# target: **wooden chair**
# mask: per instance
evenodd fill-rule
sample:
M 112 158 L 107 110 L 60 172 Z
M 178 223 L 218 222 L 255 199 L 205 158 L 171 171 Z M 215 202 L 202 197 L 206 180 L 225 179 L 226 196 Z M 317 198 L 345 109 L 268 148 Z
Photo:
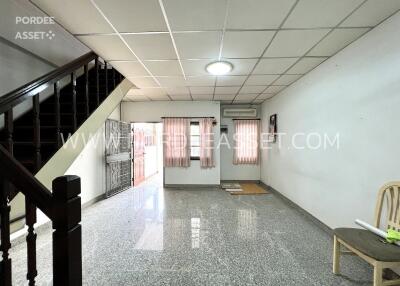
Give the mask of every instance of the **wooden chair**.
M 339 228 L 334 230 L 333 268 L 333 273 L 339 274 L 339 270 L 340 254 L 346 254 L 357 255 L 369 263 L 374 267 L 373 286 L 400 285 L 400 279 L 392 280 L 383 280 L 382 273 L 383 269 L 390 268 L 400 268 L 400 247 L 392 244 L 385 243 L 384 239 L 379 237 L 367 230 L 351 228 Z M 378 199 L 375 211 L 375 219 L 374 226 L 378 228 L 380 226 L 383 204 L 386 197 L 387 204 L 387 215 L 385 227 L 395 230 L 400 231 L 400 181 L 388 183 L 379 190 Z M 349 251 L 341 251 L 341 244 Z

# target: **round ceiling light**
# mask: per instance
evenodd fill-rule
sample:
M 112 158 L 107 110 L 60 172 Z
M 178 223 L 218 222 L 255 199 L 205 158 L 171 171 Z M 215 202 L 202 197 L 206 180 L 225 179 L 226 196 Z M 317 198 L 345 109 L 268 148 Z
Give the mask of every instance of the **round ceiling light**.
M 230 63 L 225 61 L 216 61 L 218 62 L 213 62 L 207 65 L 206 68 L 207 72 L 213 75 L 223 75 L 227 74 L 232 71 L 233 67 L 234 66 Z

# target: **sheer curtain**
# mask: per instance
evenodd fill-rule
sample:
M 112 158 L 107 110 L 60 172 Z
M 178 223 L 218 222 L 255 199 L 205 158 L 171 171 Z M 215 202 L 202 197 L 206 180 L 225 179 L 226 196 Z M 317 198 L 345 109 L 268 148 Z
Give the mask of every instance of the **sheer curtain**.
M 164 166 L 167 167 L 190 167 L 190 161 L 190 120 L 187 118 L 163 118 L 163 132 Z
M 234 139 L 235 143 L 233 164 L 258 164 L 259 160 L 259 155 L 260 121 L 258 120 L 235 120 L 234 122 L 235 130 Z
M 201 168 L 210 168 L 214 167 L 214 144 L 213 123 L 214 119 L 210 118 L 203 118 L 199 120 L 200 136 L 200 164 Z

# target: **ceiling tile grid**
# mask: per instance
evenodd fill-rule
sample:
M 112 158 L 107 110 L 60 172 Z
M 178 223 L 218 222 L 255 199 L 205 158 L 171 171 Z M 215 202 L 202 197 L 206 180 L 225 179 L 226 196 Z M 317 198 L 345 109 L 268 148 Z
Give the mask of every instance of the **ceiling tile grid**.
M 335 54 L 359 38 L 400 9 L 400 0 L 394 0 L 366 0 L 253 0 L 249 1 L 237 0 L 120 0 L 116 1 L 102 0 L 71 0 L 66 2 L 61 0 L 31 0 L 51 16 L 55 16 L 59 23 L 136 85 L 128 94 L 125 99 L 131 101 L 166 100 L 218 100 L 225 103 L 251 103 L 258 104 L 274 96 Z M 214 76 L 207 73 L 206 65 L 219 60 L 229 61 L 234 67 L 230 74 L 222 76 Z

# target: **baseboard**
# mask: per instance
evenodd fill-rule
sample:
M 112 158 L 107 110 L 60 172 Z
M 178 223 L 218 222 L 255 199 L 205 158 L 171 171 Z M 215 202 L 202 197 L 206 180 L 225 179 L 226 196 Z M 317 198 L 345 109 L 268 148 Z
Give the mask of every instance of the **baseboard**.
M 333 229 L 332 229 L 314 216 L 295 203 L 284 195 L 275 189 L 261 181 L 260 180 L 260 185 L 264 187 L 267 190 L 271 192 L 281 199 L 289 205 L 311 221 L 318 227 L 324 231 L 331 236 L 333 236 Z
M 203 188 L 215 188 L 221 186 L 218 184 L 164 184 L 164 188 L 182 189 L 186 189 Z
M 84 209 L 102 200 L 106 199 L 106 194 L 102 194 L 94 198 L 83 204 L 82 205 L 82 209 Z
M 221 180 L 221 184 L 224 183 L 252 183 L 259 184 L 262 182 L 259 180 Z

